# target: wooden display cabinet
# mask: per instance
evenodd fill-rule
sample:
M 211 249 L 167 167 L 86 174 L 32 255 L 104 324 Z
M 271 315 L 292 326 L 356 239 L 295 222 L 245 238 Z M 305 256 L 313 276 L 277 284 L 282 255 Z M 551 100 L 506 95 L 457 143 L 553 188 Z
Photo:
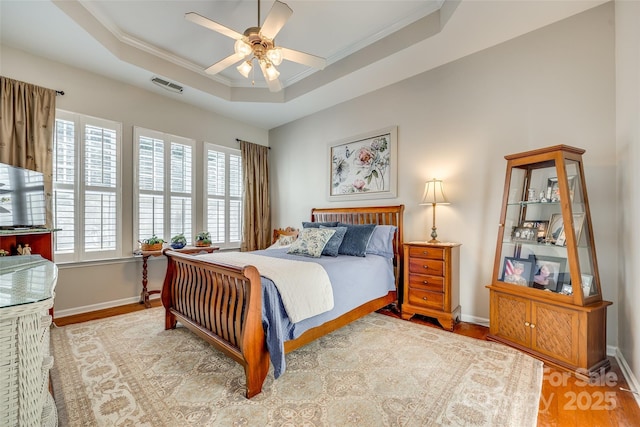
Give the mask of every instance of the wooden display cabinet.
M 18 255 L 18 246 L 23 247 L 28 244 L 31 249 L 31 254 L 36 255 L 40 255 L 49 261 L 53 261 L 53 255 L 52 234 L 53 230 L 47 229 L 31 229 L 27 230 L 0 230 L 0 248 L 9 253 L 9 256 Z
M 490 291 L 490 331 L 488 339 L 504 343 L 526 352 L 550 365 L 573 373 L 582 379 L 593 379 L 611 368 L 606 356 L 606 309 L 611 303 L 602 299 L 602 295 L 582 160 L 584 150 L 563 145 L 550 147 L 506 156 L 507 168 L 492 281 L 487 287 Z

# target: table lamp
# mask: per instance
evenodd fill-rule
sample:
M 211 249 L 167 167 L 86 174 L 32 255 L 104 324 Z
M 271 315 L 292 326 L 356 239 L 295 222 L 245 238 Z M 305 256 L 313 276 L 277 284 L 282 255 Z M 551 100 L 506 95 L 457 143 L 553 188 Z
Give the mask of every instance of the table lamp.
M 433 224 L 431 234 L 431 240 L 427 243 L 441 243 L 437 240 L 436 215 L 436 205 L 439 204 L 444 205 L 449 203 L 443 191 L 443 180 L 433 179 L 426 182 L 423 199 L 420 205 L 433 205 Z

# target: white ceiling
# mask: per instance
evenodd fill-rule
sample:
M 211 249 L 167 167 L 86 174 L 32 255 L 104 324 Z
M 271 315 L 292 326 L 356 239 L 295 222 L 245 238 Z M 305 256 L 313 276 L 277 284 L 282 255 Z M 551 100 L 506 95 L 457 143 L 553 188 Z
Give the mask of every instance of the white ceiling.
M 185 12 L 196 12 L 241 33 L 248 27 L 257 25 L 258 0 L 0 0 L 0 40 L 4 45 L 93 72 L 243 121 L 250 116 L 252 124 L 269 129 L 396 82 L 601 4 L 604 0 L 462 0 L 284 0 L 294 12 L 276 38 L 275 44 L 326 58 L 328 66 L 320 72 L 286 60 L 278 67 L 284 89 L 276 93 L 269 92 L 260 73 L 255 73 L 255 84 L 244 78 L 232 67 L 215 76 L 207 75 L 203 70 L 233 52 L 233 40 L 185 20 Z M 173 94 L 152 84 L 151 79 L 154 75 L 184 86 L 183 94 Z M 261 21 L 267 16 L 273 0 L 261 0 Z

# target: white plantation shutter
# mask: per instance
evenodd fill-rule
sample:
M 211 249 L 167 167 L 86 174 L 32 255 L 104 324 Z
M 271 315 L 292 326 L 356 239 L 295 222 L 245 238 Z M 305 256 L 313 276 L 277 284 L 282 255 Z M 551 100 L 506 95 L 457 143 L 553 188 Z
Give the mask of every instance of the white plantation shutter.
M 120 205 L 121 195 L 119 187 L 120 169 L 121 123 L 66 112 L 58 111 L 56 115 L 56 128 L 54 134 L 54 222 L 59 231 L 54 234 L 54 253 L 57 262 L 111 258 L 122 256 L 119 241 L 121 209 Z
M 193 233 L 193 216 L 194 202 L 193 189 L 194 181 L 193 148 L 195 144 L 193 140 L 165 134 L 156 131 L 135 127 L 134 136 L 136 151 L 136 182 L 133 187 L 138 201 L 136 208 L 136 227 L 135 241 L 142 240 L 155 235 L 167 241 L 174 235 L 182 233 L 190 243 Z
M 212 241 L 216 245 L 222 247 L 236 248 L 240 246 L 242 226 L 242 175 L 240 151 L 211 144 L 206 144 L 205 169 L 206 183 L 205 194 L 206 200 L 205 207 L 206 229 L 210 232 Z

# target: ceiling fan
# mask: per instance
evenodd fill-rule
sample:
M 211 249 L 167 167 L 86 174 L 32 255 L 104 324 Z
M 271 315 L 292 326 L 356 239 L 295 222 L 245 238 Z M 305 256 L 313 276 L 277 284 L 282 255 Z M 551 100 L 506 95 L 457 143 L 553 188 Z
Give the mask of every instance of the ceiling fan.
M 292 9 L 286 4 L 277 0 L 274 3 L 262 26 L 260 28 L 260 0 L 258 0 L 258 26 L 248 28 L 241 34 L 225 26 L 213 21 L 194 12 L 185 13 L 185 18 L 190 21 L 236 40 L 234 47 L 235 53 L 208 67 L 205 72 L 209 74 L 216 74 L 242 60 L 242 63 L 236 68 L 244 77 L 248 78 L 250 73 L 253 69 L 253 61 L 256 60 L 260 67 L 270 90 L 275 93 L 283 88 L 278 78 L 280 73 L 275 66 L 279 66 L 284 59 L 314 68 L 323 69 L 326 65 L 326 60 L 323 58 L 287 48 L 276 46 L 273 40 L 293 13 Z

